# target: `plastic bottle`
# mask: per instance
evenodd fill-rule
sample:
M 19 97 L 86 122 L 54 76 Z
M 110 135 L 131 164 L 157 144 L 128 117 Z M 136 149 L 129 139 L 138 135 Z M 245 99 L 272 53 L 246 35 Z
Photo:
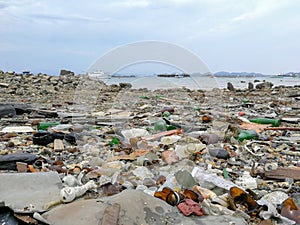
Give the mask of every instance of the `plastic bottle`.
M 281 122 L 280 120 L 267 118 L 252 118 L 254 119 L 249 119 L 250 122 L 261 124 L 272 124 L 273 127 L 277 127 L 280 126 Z
M 39 122 L 37 128 L 39 130 L 45 130 L 50 127 L 56 126 L 60 124 L 59 122 Z
M 237 139 L 240 141 L 246 140 L 257 139 L 258 137 L 258 135 L 256 131 L 254 130 L 243 130 L 238 134 Z

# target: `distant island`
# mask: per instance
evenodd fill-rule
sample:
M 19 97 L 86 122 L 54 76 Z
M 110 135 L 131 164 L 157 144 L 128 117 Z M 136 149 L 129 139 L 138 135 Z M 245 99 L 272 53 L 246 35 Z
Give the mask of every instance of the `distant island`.
M 136 75 L 121 75 L 115 74 L 117 75 L 113 75 L 110 77 L 119 78 L 132 77 L 136 77 Z
M 263 74 L 262 73 L 248 72 L 228 72 L 222 71 L 220 72 L 214 73 L 214 76 L 219 77 L 255 77 L 268 76 Z
M 268 75 L 260 73 L 252 72 L 230 72 L 222 71 L 220 72 L 214 73 L 214 76 L 217 77 L 263 77 L 267 76 L 278 77 L 300 77 L 300 72 L 291 72 L 275 75 Z

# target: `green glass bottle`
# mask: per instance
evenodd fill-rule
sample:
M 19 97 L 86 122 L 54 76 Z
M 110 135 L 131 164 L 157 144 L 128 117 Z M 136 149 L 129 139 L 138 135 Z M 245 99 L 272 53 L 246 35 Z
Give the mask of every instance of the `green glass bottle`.
M 246 140 L 257 139 L 258 137 L 258 135 L 256 131 L 254 130 L 244 130 L 240 131 L 240 132 L 237 137 L 237 140 L 241 141 Z
M 170 113 L 169 111 L 164 111 L 166 112 L 163 112 L 162 116 L 166 118 L 169 118 L 171 114 Z
M 37 126 L 37 129 L 40 130 L 45 130 L 50 127 L 56 126 L 60 124 L 59 122 L 39 122 Z
M 118 139 L 119 138 L 114 137 L 109 143 L 109 144 L 112 148 L 113 145 L 118 145 L 120 143 Z
M 252 118 L 254 119 L 249 119 L 250 122 L 261 124 L 272 124 L 273 127 L 277 127 L 280 126 L 281 122 L 281 121 L 277 119 L 263 118 Z
M 165 121 L 166 120 L 161 119 L 155 123 L 154 126 L 154 130 L 157 131 L 166 131 L 167 129 L 167 125 Z

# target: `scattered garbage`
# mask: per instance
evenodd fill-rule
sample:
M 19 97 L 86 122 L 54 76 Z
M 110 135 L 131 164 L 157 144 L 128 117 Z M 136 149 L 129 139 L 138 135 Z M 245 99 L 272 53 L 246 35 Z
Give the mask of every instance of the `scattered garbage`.
M 81 224 L 113 225 L 122 224 L 259 224 L 300 224 L 300 166 L 299 159 L 300 153 L 299 86 L 289 87 L 276 87 L 266 82 L 254 86 L 249 83 L 249 90 L 238 90 L 229 82 L 227 89 L 216 89 L 208 91 L 179 88 L 172 90 L 152 90 L 142 89 L 132 90 L 130 85 L 106 85 L 98 80 L 89 80 L 100 87 L 98 96 L 88 95 L 89 90 L 85 89 L 81 96 L 82 103 L 74 99 L 75 88 L 80 82 L 81 77 L 65 70 L 61 76 L 54 77 L 43 74 L 34 75 L 4 75 L 0 73 L 0 85 L 3 93 L 2 100 L 9 99 L 9 103 L 0 103 L 0 221 L 4 224 L 74 224 L 74 220 Z M 91 96 L 91 102 L 83 97 Z

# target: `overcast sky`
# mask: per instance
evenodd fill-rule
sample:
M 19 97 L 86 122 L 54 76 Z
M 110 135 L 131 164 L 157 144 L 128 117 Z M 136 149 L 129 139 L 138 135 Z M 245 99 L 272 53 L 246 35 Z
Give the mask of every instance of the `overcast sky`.
M 167 42 L 178 45 L 195 53 L 207 64 L 212 72 L 223 71 L 251 71 L 269 74 L 274 74 L 292 71 L 300 71 L 299 55 L 300 45 L 300 0 L 109 0 L 5 0 L 0 0 L 0 69 L 6 71 L 11 70 L 20 71 L 28 69 L 34 72 L 57 74 L 63 68 L 72 70 L 78 73 L 83 73 L 100 56 L 119 46 L 138 41 L 153 40 Z

